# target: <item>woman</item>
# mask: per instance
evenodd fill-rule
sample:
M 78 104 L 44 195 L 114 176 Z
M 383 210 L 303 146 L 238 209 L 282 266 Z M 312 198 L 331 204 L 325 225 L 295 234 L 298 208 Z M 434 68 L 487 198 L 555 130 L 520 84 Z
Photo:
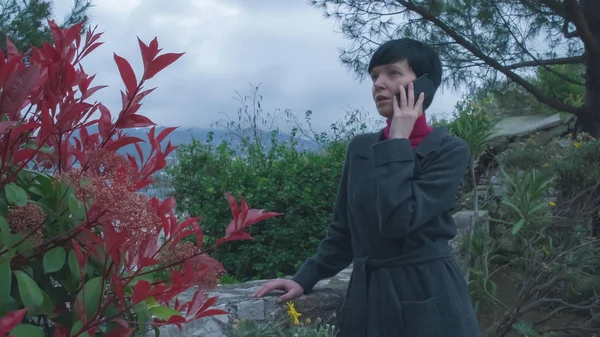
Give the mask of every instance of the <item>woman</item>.
M 286 301 L 308 293 L 319 280 L 333 276 L 353 262 L 353 272 L 345 302 L 341 335 L 345 337 L 478 337 L 480 333 L 465 279 L 452 253 L 449 242 L 457 233 L 451 212 L 455 207 L 455 196 L 469 162 L 469 148 L 463 140 L 452 136 L 443 128 L 432 129 L 427 124 L 424 111 L 433 98 L 415 97 L 412 82 L 423 74 L 428 74 L 436 90 L 441 85 L 442 67 L 438 54 L 429 46 L 417 41 L 404 38 L 383 43 L 373 55 L 368 68 L 373 83 L 372 94 L 379 114 L 388 120 L 387 127 L 381 132 L 356 136 L 349 144 L 337 197 L 333 220 L 326 237 L 320 244 L 316 255 L 308 259 L 291 280 L 277 279 L 265 284 L 252 296 L 258 298 L 273 290 L 284 290 L 279 301 Z

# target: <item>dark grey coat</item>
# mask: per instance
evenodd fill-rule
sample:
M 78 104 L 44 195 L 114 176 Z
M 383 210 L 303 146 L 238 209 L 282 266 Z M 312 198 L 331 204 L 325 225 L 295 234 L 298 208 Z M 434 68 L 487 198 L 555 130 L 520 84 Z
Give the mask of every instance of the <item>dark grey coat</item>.
M 320 244 L 316 255 L 307 260 L 293 278 L 308 294 L 319 280 L 333 276 L 353 262 L 353 271 L 343 312 L 342 337 L 476 337 L 481 335 L 471 302 L 467 284 L 447 242 L 457 234 L 451 212 L 455 207 L 455 196 L 469 162 L 469 148 L 463 140 L 449 135 L 445 128 L 436 128 L 414 150 L 407 139 L 382 140 L 382 132 L 356 136 L 349 145 L 337 197 L 333 221 L 326 237 Z

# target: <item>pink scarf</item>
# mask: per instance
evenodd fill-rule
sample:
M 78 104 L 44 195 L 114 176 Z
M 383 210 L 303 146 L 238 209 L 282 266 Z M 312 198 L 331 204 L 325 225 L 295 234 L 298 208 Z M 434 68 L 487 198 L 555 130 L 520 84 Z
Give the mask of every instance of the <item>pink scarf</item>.
M 411 134 L 409 138 L 411 145 L 414 148 L 419 145 L 422 140 L 433 130 L 427 123 L 426 117 L 424 112 L 421 116 L 417 118 Z M 389 139 L 390 130 L 391 122 L 391 118 L 386 121 L 387 126 L 383 129 L 383 133 L 384 139 Z

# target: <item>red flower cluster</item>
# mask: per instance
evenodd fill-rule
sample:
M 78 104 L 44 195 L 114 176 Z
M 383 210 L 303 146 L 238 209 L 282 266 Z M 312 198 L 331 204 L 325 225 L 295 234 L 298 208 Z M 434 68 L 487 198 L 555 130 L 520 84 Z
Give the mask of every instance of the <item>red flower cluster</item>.
M 2 153 L 0 168 L 0 189 L 4 190 L 6 210 L 4 214 L 9 228 L 0 228 L 0 261 L 8 258 L 8 279 L 21 295 L 17 307 L 0 318 L 0 336 L 21 329 L 30 329 L 41 316 L 56 337 L 102 334 L 106 336 L 129 336 L 147 325 L 179 324 L 195 319 L 225 312 L 209 308 L 216 303 L 216 298 L 207 298 L 206 291 L 214 287 L 223 271 L 222 265 L 207 254 L 215 247 L 202 247 L 203 235 L 197 217 L 179 221 L 175 218 L 173 197 L 163 201 L 137 193 L 152 182 L 152 176 L 167 165 L 165 158 L 176 149 L 169 143 L 163 147 L 162 142 L 176 128 L 167 128 L 156 135 L 153 121 L 139 114 L 142 100 L 155 89 L 144 89 L 145 83 L 183 55 L 175 53 L 162 54 L 156 38 L 148 44 L 138 40 L 143 62 L 143 74 L 138 78 L 127 60 L 115 54 L 114 58 L 125 87 L 121 94 L 121 108 L 115 115 L 101 103 L 91 101 L 91 96 L 105 86 L 92 86 L 94 77 L 85 73 L 80 61 L 101 45 L 100 35 L 91 29 L 82 36 L 82 24 L 63 29 L 49 22 L 54 43 L 35 48 L 27 55 L 20 54 L 11 42 L 7 40 L 7 54 L 0 53 L 0 146 Z M 252 239 L 243 229 L 279 214 L 252 209 L 242 200 L 240 210 L 235 199 L 226 194 L 234 218 L 217 244 L 233 240 Z M 149 126 L 148 142 L 153 149 L 146 159 L 139 145 L 143 140 L 126 134 L 123 129 Z M 199 286 L 191 301 L 181 304 L 176 297 L 193 286 Z M 117 151 L 130 143 L 135 146 L 137 154 L 120 155 Z M 195 237 L 196 245 L 181 240 L 190 236 Z M 97 125 L 98 133 L 91 132 L 89 126 Z M 31 265 L 44 266 L 42 273 Z M 27 240 L 31 246 L 20 245 Z M 174 308 L 168 307 L 174 299 Z

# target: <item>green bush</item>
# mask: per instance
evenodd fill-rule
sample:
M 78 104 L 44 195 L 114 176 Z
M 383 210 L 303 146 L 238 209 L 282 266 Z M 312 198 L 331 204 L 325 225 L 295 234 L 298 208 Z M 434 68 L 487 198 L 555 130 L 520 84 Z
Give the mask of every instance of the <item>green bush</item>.
M 254 237 L 252 241 L 233 243 L 215 252 L 230 274 L 225 281 L 229 283 L 258 279 L 274 278 L 295 273 L 304 260 L 315 253 L 318 243 L 326 234 L 327 227 L 333 218 L 333 210 L 348 140 L 356 133 L 369 131 L 370 127 L 379 128 L 378 123 L 370 123 L 368 114 L 361 110 L 349 111 L 345 120 L 331 125 L 331 133 L 318 133 L 313 131 L 310 123 L 311 111 L 305 115 L 309 130 L 302 129 L 297 120 L 292 134 L 287 138 L 274 129 L 265 137 L 259 126 L 269 125 L 270 114 L 263 118 L 260 106 L 261 97 L 257 93 L 258 88 L 254 88 L 252 97 L 241 97 L 242 108 L 238 112 L 240 123 L 222 123 L 236 138 L 237 142 L 222 142 L 218 145 L 209 137 L 205 142 L 197 141 L 180 147 L 177 152 L 178 164 L 168 169 L 171 183 L 181 213 L 206 215 L 201 221 L 204 232 L 205 244 L 210 244 L 222 230 L 221 223 L 231 217 L 229 209 L 222 202 L 223 191 L 243 196 L 249 203 L 284 215 L 249 228 L 249 233 Z M 321 148 L 316 151 L 303 150 L 299 143 L 300 136 L 314 140 Z
M 303 261 L 314 253 L 332 218 L 332 211 L 345 153 L 345 142 L 330 143 L 326 151 L 316 152 L 298 150 L 289 143 L 276 140 L 274 133 L 269 149 L 265 153 L 260 146 L 252 142 L 244 142 L 241 149 L 234 150 L 229 143 L 224 142 L 217 146 L 197 141 L 181 147 L 177 154 L 180 163 L 170 170 L 175 197 L 179 202 L 181 210 L 191 214 L 203 214 L 207 216 L 201 221 L 205 232 L 206 243 L 211 243 L 222 229 L 219 225 L 231 216 L 228 208 L 222 202 L 223 191 L 243 196 L 250 203 L 283 214 L 280 218 L 267 221 L 259 226 L 254 226 L 248 232 L 256 239 L 251 242 L 232 243 L 216 253 L 227 270 L 234 271 L 234 277 L 240 281 L 255 278 L 273 278 L 294 273 Z

